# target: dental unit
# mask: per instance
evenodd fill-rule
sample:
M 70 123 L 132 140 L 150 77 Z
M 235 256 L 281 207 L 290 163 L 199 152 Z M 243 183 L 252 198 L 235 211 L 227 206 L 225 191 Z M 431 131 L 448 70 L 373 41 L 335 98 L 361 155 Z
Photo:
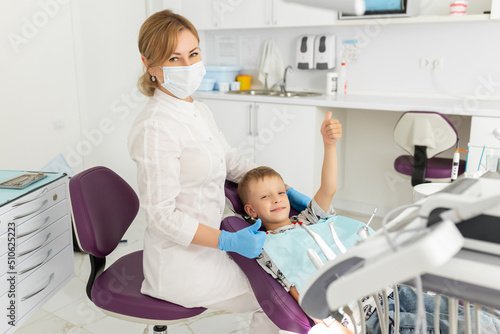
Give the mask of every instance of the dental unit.
M 398 284 L 415 285 L 418 291 L 429 290 L 449 297 L 450 312 L 450 333 L 456 333 L 456 316 L 451 314 L 458 309 L 458 299 L 466 301 L 465 306 L 475 303 L 496 309 L 500 308 L 500 288 L 497 281 L 500 276 L 500 176 L 495 178 L 458 179 L 439 192 L 413 204 L 394 209 L 385 216 L 382 229 L 365 238 L 361 228 L 357 233 L 364 240 L 337 255 L 333 260 L 317 265 L 318 269 L 305 285 L 300 294 L 299 304 L 311 316 L 317 318 L 338 317 L 342 314 L 347 314 L 360 305 L 360 298 L 374 295 L 390 286 L 394 288 L 394 294 L 396 298 Z M 382 333 L 388 331 L 388 313 L 377 307 Z M 399 316 L 396 311 L 395 327 L 399 328 Z M 465 317 L 469 327 L 471 323 L 470 317 Z M 475 320 L 476 331 L 481 324 Z M 330 224 L 335 242 L 335 232 Z M 422 326 L 426 327 L 424 314 Z M 311 258 L 315 256 L 308 253 Z

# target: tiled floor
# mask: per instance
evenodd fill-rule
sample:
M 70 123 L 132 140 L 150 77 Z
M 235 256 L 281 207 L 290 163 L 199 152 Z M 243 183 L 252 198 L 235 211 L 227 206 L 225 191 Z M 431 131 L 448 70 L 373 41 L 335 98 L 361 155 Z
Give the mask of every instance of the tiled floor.
M 147 332 L 145 325 L 116 319 L 105 315 L 90 302 L 85 293 L 85 288 L 90 266 L 87 256 L 80 253 L 75 253 L 75 276 L 68 284 L 45 304 L 22 326 L 17 330 L 15 334 L 29 334 L 33 333 L 54 334 L 94 334 L 109 333 L 132 334 L 153 333 L 151 326 Z M 240 334 L 247 333 L 251 314 L 236 314 L 209 310 L 204 313 L 192 319 L 168 326 L 168 334 Z M 144 217 L 140 214 L 125 235 L 126 243 L 120 244 L 116 250 L 111 254 L 109 263 L 123 255 L 142 248 L 142 238 L 145 226 Z M 343 215 L 366 222 L 369 217 L 344 213 Z M 380 219 L 376 218 L 371 225 L 375 228 L 379 225 Z

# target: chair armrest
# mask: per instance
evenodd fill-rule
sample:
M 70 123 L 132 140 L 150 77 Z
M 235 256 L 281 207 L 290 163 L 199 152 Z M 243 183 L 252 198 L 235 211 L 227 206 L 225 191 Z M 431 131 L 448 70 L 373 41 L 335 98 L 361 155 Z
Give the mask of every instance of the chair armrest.
M 229 252 L 230 255 L 246 275 L 261 307 L 271 320 L 281 329 L 301 334 L 309 331 L 313 323 L 307 316 L 299 305 L 291 295 L 270 275 L 262 269 L 255 259 L 250 259 L 233 252 Z M 235 232 L 250 225 L 238 217 L 227 217 L 222 222 L 221 229 L 230 232 Z

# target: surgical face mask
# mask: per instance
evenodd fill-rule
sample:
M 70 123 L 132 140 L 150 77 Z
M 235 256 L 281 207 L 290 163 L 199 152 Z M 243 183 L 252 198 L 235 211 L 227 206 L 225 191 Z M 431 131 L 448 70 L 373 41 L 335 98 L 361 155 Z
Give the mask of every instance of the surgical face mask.
M 198 88 L 206 72 L 203 62 L 201 61 L 189 66 L 171 66 L 163 67 L 164 82 L 160 84 L 167 90 L 175 96 L 181 99 L 184 99 L 192 95 Z

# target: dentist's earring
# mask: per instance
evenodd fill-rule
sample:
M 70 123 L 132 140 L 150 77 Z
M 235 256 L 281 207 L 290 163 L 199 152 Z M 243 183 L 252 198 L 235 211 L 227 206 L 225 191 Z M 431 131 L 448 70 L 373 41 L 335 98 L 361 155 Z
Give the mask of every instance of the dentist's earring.
M 155 77 L 154 73 L 149 72 L 151 79 L 151 81 L 155 82 L 156 80 L 156 75 Z

